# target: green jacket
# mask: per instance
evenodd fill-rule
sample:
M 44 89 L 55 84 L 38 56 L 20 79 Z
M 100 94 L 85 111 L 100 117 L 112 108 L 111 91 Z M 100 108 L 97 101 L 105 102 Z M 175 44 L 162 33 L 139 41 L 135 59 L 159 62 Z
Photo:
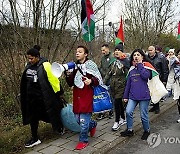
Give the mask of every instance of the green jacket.
M 122 98 L 123 96 L 124 91 L 126 82 L 126 75 L 128 71 L 128 68 L 127 68 L 122 64 L 120 60 L 115 60 L 115 61 L 111 63 L 107 73 L 104 79 L 104 81 L 105 85 L 106 83 L 107 85 L 110 80 L 110 88 L 111 96 L 114 98 L 112 99 Z
M 99 69 L 102 77 L 103 79 L 106 75 L 108 71 L 109 67 L 112 62 L 113 60 L 114 62 L 114 58 L 111 52 L 107 55 L 105 55 L 101 58 L 101 62 L 100 67 Z

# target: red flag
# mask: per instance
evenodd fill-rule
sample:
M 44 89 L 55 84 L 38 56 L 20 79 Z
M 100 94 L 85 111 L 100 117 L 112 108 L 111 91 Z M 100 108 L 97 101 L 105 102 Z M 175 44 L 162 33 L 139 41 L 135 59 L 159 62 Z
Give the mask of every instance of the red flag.
M 179 20 L 178 27 L 178 35 L 177 39 L 179 39 L 180 41 L 180 22 Z
M 122 16 L 121 18 L 120 25 L 117 36 L 115 41 L 115 45 L 119 44 L 120 42 L 124 43 L 124 34 L 123 23 Z

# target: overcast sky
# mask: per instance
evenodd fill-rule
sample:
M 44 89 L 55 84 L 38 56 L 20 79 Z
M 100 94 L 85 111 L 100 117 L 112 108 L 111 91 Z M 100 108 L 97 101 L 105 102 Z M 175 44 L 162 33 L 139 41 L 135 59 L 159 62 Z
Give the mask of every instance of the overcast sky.
M 107 15 L 107 20 L 113 22 L 113 23 L 121 21 L 120 20 L 120 16 L 123 15 L 124 5 L 124 0 L 114 0 L 111 5 L 110 10 Z

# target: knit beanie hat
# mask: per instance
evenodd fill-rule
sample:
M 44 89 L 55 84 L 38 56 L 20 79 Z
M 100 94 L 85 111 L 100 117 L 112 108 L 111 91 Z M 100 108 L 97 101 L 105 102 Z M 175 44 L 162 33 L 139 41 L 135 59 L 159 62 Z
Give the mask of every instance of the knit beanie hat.
M 169 49 L 169 51 L 167 52 L 172 52 L 174 55 L 175 49 Z
M 117 49 L 123 52 L 124 52 L 123 48 L 123 44 L 121 43 L 120 43 L 115 47 L 115 51 Z

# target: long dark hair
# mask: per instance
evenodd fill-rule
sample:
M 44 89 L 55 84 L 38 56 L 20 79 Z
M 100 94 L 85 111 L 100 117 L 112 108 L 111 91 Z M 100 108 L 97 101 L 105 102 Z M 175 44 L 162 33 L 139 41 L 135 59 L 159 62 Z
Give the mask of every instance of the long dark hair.
M 134 61 L 133 56 L 135 52 L 139 52 L 143 57 L 143 62 L 148 62 L 152 64 L 148 57 L 143 51 L 142 49 L 136 49 L 131 53 L 130 58 L 130 64 L 132 67 L 133 63 L 133 59 Z

